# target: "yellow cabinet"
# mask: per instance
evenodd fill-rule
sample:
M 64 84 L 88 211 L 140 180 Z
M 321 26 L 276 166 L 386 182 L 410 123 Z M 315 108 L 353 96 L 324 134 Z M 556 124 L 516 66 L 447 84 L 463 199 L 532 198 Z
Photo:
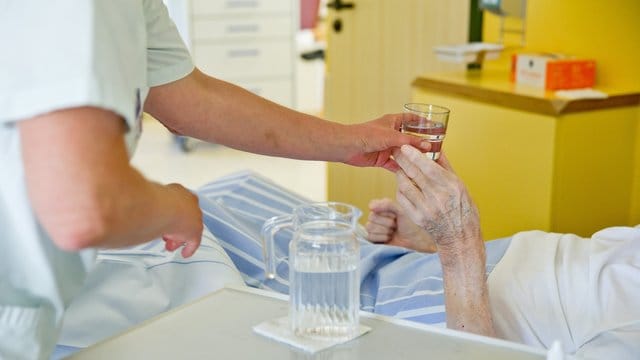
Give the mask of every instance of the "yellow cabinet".
M 636 153 L 636 142 L 640 130 L 638 112 L 639 94 L 611 94 L 607 100 L 562 100 L 534 89 L 519 88 L 509 83 L 507 73 L 484 71 L 426 75 L 415 80 L 413 100 L 446 106 L 452 110 L 444 150 L 458 174 L 467 185 L 472 196 L 479 207 L 483 232 L 486 240 L 510 235 L 518 231 L 533 229 L 575 233 L 586 236 L 603 227 L 615 225 L 631 225 L 635 219 L 632 213 L 637 201 L 633 199 L 635 172 L 640 166 Z

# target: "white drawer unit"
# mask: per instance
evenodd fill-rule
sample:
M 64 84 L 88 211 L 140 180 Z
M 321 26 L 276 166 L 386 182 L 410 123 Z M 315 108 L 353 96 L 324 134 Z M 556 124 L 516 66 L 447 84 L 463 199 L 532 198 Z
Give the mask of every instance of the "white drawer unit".
M 202 43 L 194 51 L 194 57 L 201 70 L 215 77 L 219 77 L 225 80 L 260 78 L 277 77 L 289 77 L 292 73 L 292 55 L 289 43 L 282 41 L 262 42 L 249 41 L 242 43 Z
M 267 18 L 256 16 L 245 16 L 241 18 L 219 19 L 211 21 L 207 19 L 201 19 L 193 21 L 193 39 L 197 42 L 203 41 L 218 40 L 240 41 L 249 37 L 261 39 L 270 38 L 278 38 L 288 42 L 292 32 L 292 26 L 291 21 L 288 16 L 274 16 Z
M 281 13 L 291 13 L 297 6 L 293 7 L 293 2 L 288 0 L 192 0 L 194 15 L 198 16 L 211 15 L 224 15 L 235 14 L 280 12 Z
M 295 36 L 299 26 L 299 0 L 190 0 L 190 17 L 191 49 L 195 63 L 203 72 L 246 88 L 259 95 L 286 106 L 295 107 L 295 61 L 297 54 L 295 43 Z

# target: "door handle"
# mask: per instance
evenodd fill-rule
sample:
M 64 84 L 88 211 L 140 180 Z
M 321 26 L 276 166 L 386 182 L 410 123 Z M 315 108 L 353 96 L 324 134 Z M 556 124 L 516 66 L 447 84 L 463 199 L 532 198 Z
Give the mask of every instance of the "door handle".
M 344 9 L 352 9 L 356 6 L 355 5 L 354 3 L 350 3 L 344 2 L 341 0 L 334 0 L 334 1 L 327 4 L 327 7 L 332 8 L 333 8 L 337 11 L 340 11 Z

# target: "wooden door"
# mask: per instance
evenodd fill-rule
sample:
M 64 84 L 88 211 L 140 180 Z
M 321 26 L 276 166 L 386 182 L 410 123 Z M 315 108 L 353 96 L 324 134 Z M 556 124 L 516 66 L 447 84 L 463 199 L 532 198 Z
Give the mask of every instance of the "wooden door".
M 354 5 L 354 9 L 329 10 L 327 20 L 329 30 L 326 63 L 325 98 L 325 114 L 328 119 L 347 124 L 356 123 L 379 117 L 386 113 L 402 112 L 402 105 L 411 100 L 411 84 L 417 75 L 426 72 L 464 69 L 464 65 L 441 63 L 435 57 L 432 50 L 434 45 L 467 43 L 469 16 L 469 0 L 342 0 Z M 330 162 L 327 172 L 327 196 L 329 200 L 347 202 L 357 206 L 367 213 L 370 199 L 382 197 L 395 197 L 395 179 L 393 174 L 382 169 L 363 169 Z M 337 20 L 341 25 L 340 32 L 333 28 Z

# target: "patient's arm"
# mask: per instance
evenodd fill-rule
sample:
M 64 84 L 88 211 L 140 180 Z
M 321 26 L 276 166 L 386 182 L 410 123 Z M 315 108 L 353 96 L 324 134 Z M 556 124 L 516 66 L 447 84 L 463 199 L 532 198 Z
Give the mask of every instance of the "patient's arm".
M 397 203 L 390 199 L 385 198 L 372 200 L 369 204 L 370 212 L 368 220 L 365 226 L 367 233 L 367 240 L 374 243 L 384 243 L 390 245 L 405 247 L 419 252 L 432 253 L 436 252 L 436 245 L 430 235 L 411 220 Z
M 444 155 L 437 162 L 430 160 L 411 146 L 404 146 L 394 156 L 402 170 L 397 172 L 398 188 L 398 202 L 412 220 L 430 234 L 436 245 L 442 265 L 447 319 L 447 327 L 489 336 L 495 336 L 485 276 L 486 253 L 480 229 L 478 212 L 464 185 L 453 171 Z

